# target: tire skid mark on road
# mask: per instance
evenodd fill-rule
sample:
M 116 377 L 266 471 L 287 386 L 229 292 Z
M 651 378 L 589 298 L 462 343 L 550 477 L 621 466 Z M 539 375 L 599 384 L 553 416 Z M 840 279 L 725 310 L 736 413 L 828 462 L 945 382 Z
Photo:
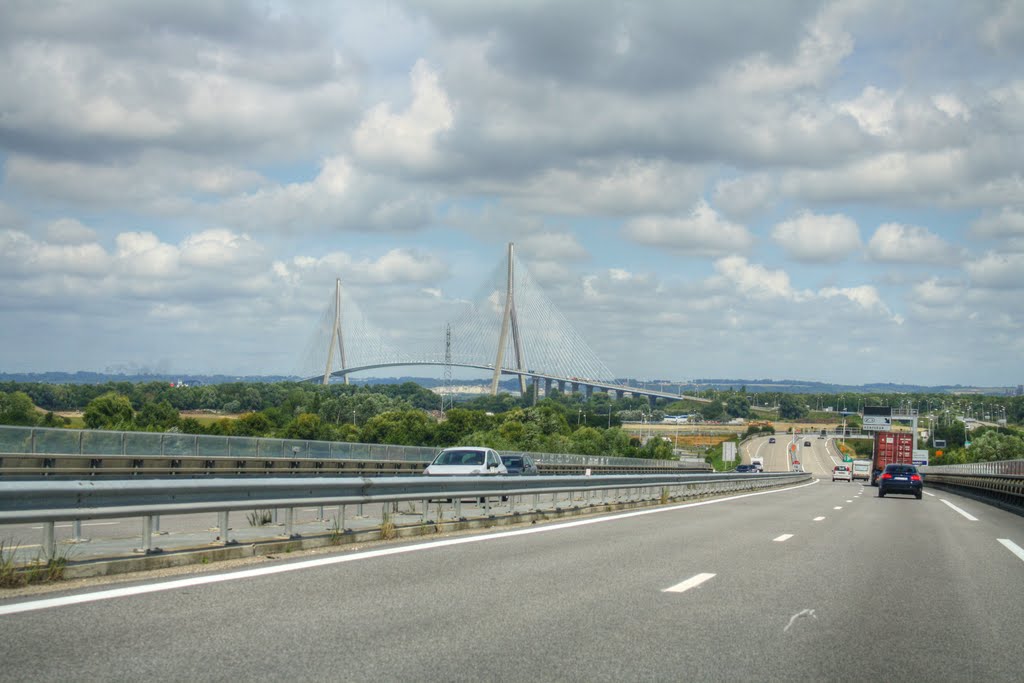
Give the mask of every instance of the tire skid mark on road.
M 805 618 L 809 617 L 812 618 L 817 619 L 814 609 L 805 609 L 795 614 L 790 618 L 789 622 L 783 630 L 784 632 L 788 632 L 798 618 Z

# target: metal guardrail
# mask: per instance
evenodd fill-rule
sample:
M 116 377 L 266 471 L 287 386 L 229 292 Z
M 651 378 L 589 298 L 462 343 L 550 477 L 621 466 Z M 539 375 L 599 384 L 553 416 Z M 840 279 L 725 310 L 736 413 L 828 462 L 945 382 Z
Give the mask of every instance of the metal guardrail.
M 0 453 L 0 478 L 57 477 L 87 477 L 91 478 L 124 477 L 135 478 L 150 477 L 279 476 L 376 476 L 419 474 L 423 472 L 425 463 L 421 461 L 325 458 L 254 458 L 211 456 L 157 456 Z M 562 463 L 537 462 L 541 474 L 584 474 L 587 469 L 600 474 L 677 473 L 692 471 L 710 471 L 710 466 L 703 462 L 655 461 L 624 459 L 629 465 L 585 465 L 578 459 Z
M 635 489 L 657 492 L 650 498 L 661 498 L 663 488 L 674 498 L 686 491 L 706 493 L 767 488 L 809 477 L 797 474 L 782 473 L 753 475 L 719 474 L 679 474 L 564 477 L 554 476 L 517 477 L 416 477 L 170 480 L 63 480 L 0 482 L 0 524 L 43 523 L 43 552 L 51 558 L 55 550 L 54 523 L 108 518 L 143 517 L 143 551 L 150 549 L 154 516 L 217 512 L 223 540 L 228 538 L 228 513 L 234 511 L 272 508 L 286 510 L 287 536 L 291 534 L 294 507 L 423 501 L 424 522 L 430 500 L 451 499 L 457 506 L 462 497 L 484 499 L 572 492 Z
M 231 458 L 239 460 L 325 460 L 346 459 L 367 462 L 408 462 L 423 465 L 429 463 L 440 449 L 436 447 L 427 447 L 279 439 L 256 437 L 237 437 L 151 432 L 138 432 L 5 426 L 0 426 L 0 453 L 12 455 L 23 454 L 57 456 L 62 455 L 154 457 L 167 458 Z M 587 467 L 628 467 L 635 470 L 644 467 L 693 469 L 677 461 L 569 454 L 504 451 L 508 455 L 528 455 L 542 464 Z
M 1018 512 L 1024 513 L 1024 459 L 986 462 L 955 465 L 931 466 L 921 467 L 927 485 L 950 489 L 981 501 Z

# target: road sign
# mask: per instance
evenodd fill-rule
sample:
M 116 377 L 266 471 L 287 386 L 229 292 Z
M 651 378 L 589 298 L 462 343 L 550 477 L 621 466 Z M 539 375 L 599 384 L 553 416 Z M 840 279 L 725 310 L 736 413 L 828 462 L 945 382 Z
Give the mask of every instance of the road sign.
M 728 441 L 722 444 L 723 449 L 722 456 L 722 460 L 725 462 L 732 462 L 736 460 L 736 442 Z

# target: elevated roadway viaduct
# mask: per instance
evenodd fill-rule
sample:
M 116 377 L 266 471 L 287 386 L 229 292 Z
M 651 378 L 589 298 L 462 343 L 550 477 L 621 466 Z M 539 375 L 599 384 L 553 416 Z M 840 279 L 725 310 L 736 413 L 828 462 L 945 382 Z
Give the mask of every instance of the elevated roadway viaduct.
M 710 399 L 642 387 L 623 385 L 597 380 L 574 377 L 561 377 L 531 370 L 521 370 L 502 368 L 501 375 L 529 378 L 536 382 L 544 382 L 545 393 L 549 393 L 555 386 L 564 393 L 584 393 L 589 398 L 595 390 L 608 393 L 617 398 L 629 395 L 648 398 L 652 406 L 658 398 L 671 401 L 688 400 L 703 403 L 711 403 Z M 332 377 L 346 378 L 350 374 L 381 368 L 415 366 L 445 366 L 445 363 L 433 361 L 420 361 L 416 362 L 391 362 L 349 367 L 331 372 Z M 494 371 L 494 365 L 452 362 L 451 367 L 467 368 Z M 306 381 L 323 381 L 322 375 L 303 380 Z

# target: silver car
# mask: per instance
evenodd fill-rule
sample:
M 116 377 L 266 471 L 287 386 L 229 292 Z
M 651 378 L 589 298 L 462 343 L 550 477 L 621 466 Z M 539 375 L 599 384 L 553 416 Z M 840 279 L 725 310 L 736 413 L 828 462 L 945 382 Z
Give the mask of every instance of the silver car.
M 507 475 L 507 468 L 502 462 L 500 455 L 495 450 L 485 447 L 455 447 L 442 450 L 424 471 L 426 475 L 465 476 L 480 475 Z

